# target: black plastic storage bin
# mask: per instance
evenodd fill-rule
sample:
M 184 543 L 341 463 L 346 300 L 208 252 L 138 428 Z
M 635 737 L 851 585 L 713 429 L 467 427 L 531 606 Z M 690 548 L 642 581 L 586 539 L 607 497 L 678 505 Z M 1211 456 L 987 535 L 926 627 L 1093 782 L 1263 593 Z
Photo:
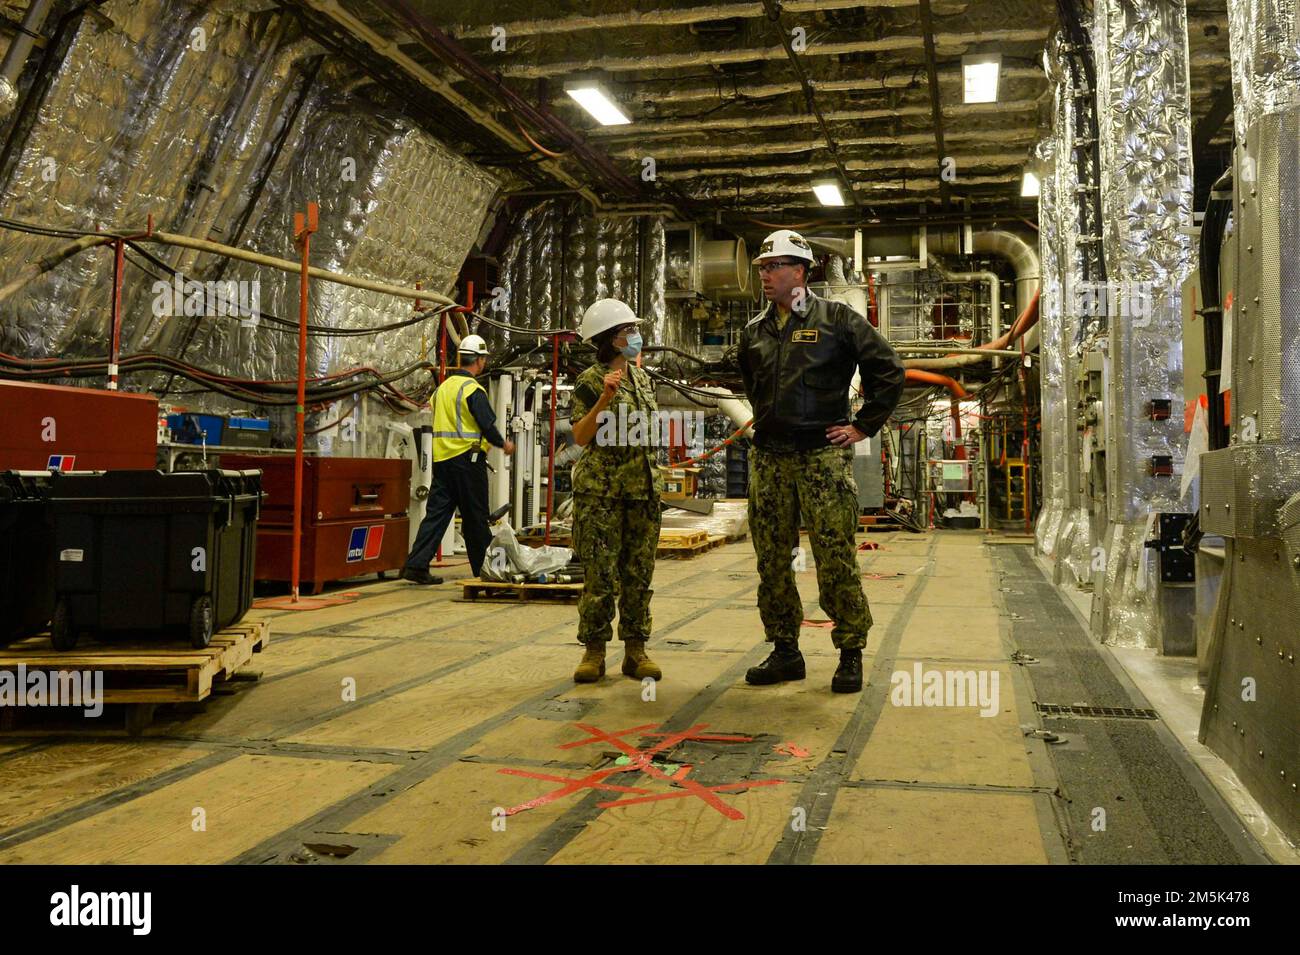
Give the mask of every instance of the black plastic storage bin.
M 72 649 L 82 631 L 151 631 L 184 627 L 196 649 L 208 646 L 213 633 L 241 619 L 252 603 L 257 519 L 261 500 L 261 472 L 213 470 L 164 474 L 157 471 L 121 470 L 116 471 L 54 474 L 49 494 L 55 532 L 55 602 L 51 626 L 52 642 L 57 649 Z
M 17 638 L 40 632 L 50 621 L 54 606 L 54 540 L 52 527 L 48 523 L 49 472 L 0 471 L 0 647 Z

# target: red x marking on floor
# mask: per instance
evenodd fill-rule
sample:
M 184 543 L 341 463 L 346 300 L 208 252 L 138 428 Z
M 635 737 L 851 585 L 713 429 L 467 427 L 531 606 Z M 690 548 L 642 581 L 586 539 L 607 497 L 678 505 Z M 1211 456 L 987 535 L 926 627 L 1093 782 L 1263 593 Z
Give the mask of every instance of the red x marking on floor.
M 650 791 L 642 788 L 621 786 L 603 782 L 609 776 L 632 769 L 631 765 L 613 767 L 597 771 L 585 777 L 575 779 L 502 767 L 500 773 L 560 783 L 561 787 L 518 806 L 505 810 L 507 816 L 538 807 L 584 789 L 603 790 L 626 793 L 643 794 Z
M 688 778 L 691 766 L 682 766 L 670 777 L 652 762 L 656 755 L 686 740 L 734 742 L 750 742 L 752 737 L 736 735 L 702 733 L 708 724 L 696 724 L 683 731 L 669 732 L 649 732 L 658 729 L 659 724 L 645 724 L 609 733 L 589 724 L 574 723 L 576 727 L 589 734 L 587 738 L 563 744 L 558 748 L 569 749 L 601 742 L 614 746 L 629 758 L 629 763 L 600 770 L 578 779 L 504 768 L 502 773 L 560 783 L 560 788 L 505 811 L 507 816 L 540 806 L 585 789 L 602 790 L 634 794 L 634 798 L 618 800 L 597 804 L 602 808 L 693 796 L 702 800 L 729 819 L 744 819 L 743 814 L 720 800 L 714 793 L 780 784 L 783 780 L 758 780 L 707 787 Z M 645 788 L 617 786 L 604 781 L 613 774 L 636 770 L 656 779 L 680 786 L 681 790 L 652 795 Z M 623 739 L 632 733 L 649 738 L 660 737 L 658 742 L 644 750 Z

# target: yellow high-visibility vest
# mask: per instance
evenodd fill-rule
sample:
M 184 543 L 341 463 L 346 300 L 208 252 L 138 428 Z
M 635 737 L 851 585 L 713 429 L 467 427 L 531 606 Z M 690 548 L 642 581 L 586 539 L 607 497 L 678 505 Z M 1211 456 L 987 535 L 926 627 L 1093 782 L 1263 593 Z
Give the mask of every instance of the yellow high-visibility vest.
M 468 400 L 475 392 L 486 390 L 474 377 L 457 375 L 447 377 L 436 390 L 434 396 L 433 431 L 433 458 L 435 462 L 446 460 L 472 450 L 487 450 L 488 444 L 469 408 Z

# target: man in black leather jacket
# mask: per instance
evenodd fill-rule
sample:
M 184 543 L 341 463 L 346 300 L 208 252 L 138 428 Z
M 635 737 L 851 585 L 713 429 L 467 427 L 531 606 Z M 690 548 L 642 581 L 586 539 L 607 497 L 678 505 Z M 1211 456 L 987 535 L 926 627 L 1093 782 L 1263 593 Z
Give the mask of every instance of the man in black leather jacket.
M 797 644 L 804 613 L 793 573 L 804 566 L 804 552 L 799 543 L 800 518 L 806 527 L 816 565 L 820 606 L 833 621 L 832 640 L 841 657 L 831 685 L 834 692 L 860 692 L 862 681 L 861 653 L 872 621 L 858 572 L 854 548 L 859 512 L 852 470 L 853 444 L 877 434 L 896 406 L 904 389 L 904 366 L 882 335 L 862 316 L 843 303 L 819 298 L 805 287 L 813 257 L 808 243 L 798 233 L 782 229 L 766 238 L 757 257 L 768 306 L 743 329 L 738 355 L 741 372 L 754 415 L 754 449 L 751 459 L 749 517 L 760 577 L 758 604 L 767 640 L 776 644 L 768 658 L 745 674 L 749 684 L 764 685 L 805 678 L 805 664 Z M 850 418 L 850 388 L 855 370 L 860 371 L 861 408 Z

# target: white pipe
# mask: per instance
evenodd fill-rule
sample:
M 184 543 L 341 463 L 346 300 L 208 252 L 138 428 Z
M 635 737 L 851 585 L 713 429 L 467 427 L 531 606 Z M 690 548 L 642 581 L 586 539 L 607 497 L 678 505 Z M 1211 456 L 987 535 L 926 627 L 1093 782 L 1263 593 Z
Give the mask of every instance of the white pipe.
M 40 30 L 53 0 L 32 0 L 25 13 L 20 27 L 5 52 L 0 68 L 0 117 L 7 117 L 13 110 L 18 101 L 17 83 L 30 54 L 36 36 Z
M 488 451 L 488 462 L 492 468 L 489 479 L 489 511 L 494 511 L 509 501 L 509 478 L 504 451 L 494 446 Z M 509 375 L 502 375 L 492 379 L 491 397 L 498 428 L 504 437 L 511 438 L 509 426 L 508 413 L 513 378 Z
M 511 461 L 513 476 L 512 520 L 514 527 L 519 528 L 525 526 L 524 502 L 523 497 L 525 466 L 524 456 L 531 437 L 521 434 L 521 440 L 515 442 L 515 452 Z M 511 377 L 511 387 L 515 417 L 523 418 L 525 385 Z
M 693 396 L 695 401 L 707 405 L 712 399 L 712 406 L 732 420 L 738 428 L 745 426 L 744 437 L 753 437 L 753 429 L 748 426 L 754 416 L 748 401 L 728 390 L 717 386 L 703 386 L 696 389 L 714 395 L 713 399 Z M 661 407 L 680 407 L 697 409 L 698 405 L 693 404 L 674 390 L 665 386 L 660 386 L 657 402 Z
M 936 257 L 929 256 L 930 267 L 938 271 L 946 281 L 985 281 L 988 285 L 988 299 L 990 303 L 990 341 L 994 341 L 1000 337 L 1002 331 L 1001 324 L 1001 281 L 998 275 L 991 271 L 950 272 Z M 1000 367 L 1000 362 L 995 358 L 992 363 L 994 368 Z
M 542 394 L 545 384 L 541 379 L 534 383 L 533 418 L 534 423 L 530 437 L 531 452 L 531 485 L 533 490 L 530 503 L 529 526 L 537 525 L 541 521 L 542 504 L 546 496 L 543 489 L 541 464 L 543 448 L 540 442 L 541 430 L 539 416 L 543 407 Z

